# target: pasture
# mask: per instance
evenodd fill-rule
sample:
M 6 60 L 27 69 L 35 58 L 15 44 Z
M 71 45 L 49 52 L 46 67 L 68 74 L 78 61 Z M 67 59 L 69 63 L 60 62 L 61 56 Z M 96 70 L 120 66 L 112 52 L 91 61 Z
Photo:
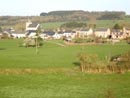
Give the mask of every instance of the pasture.
M 41 24 L 41 28 L 46 29 L 44 30 L 49 29 L 55 29 L 55 30 L 61 26 L 61 25 L 65 23 L 66 22 L 47 22 L 49 23 L 45 23 Z
M 19 47 L 19 43 L 22 43 L 23 40 L 19 40 L 18 39 L 14 40 L 1 40 L 0 43 L 0 68 L 56 68 L 54 67 L 63 68 L 70 68 L 75 67 L 74 63 L 78 62 L 77 55 L 82 52 L 84 52 L 90 54 L 96 54 L 98 55 L 100 59 L 104 60 L 106 56 L 111 55 L 111 56 L 113 55 L 120 54 L 126 52 L 130 49 L 130 45 L 129 45 L 126 43 L 117 44 L 113 45 L 112 44 L 96 45 L 77 46 L 64 46 L 64 47 L 57 44 L 55 43 L 58 43 L 65 44 L 61 41 L 45 41 L 43 42 L 43 46 L 39 48 L 39 53 L 40 54 L 36 55 L 34 47 L 24 48 L 26 47 Z
M 70 72 L 66 73 L 58 73 L 44 74 L 40 75 L 34 74 L 14 75 L 0 75 L 0 98 L 129 98 L 130 96 L 130 89 L 129 85 L 130 81 L 130 75 L 129 73 L 123 74 L 93 74 L 75 73 Z
M 128 22 L 130 19 L 130 18 L 125 18 L 121 20 L 97 20 L 95 21 L 96 27 L 97 28 L 112 28 L 116 23 L 123 24 L 127 26 L 127 23 L 129 26 L 129 22 Z M 41 24 L 41 28 L 46 29 L 44 30 L 48 29 L 57 30 L 58 27 L 59 29 L 61 25 L 67 22 L 49 22 L 47 23 L 43 23 Z M 91 24 L 91 21 L 87 20 L 88 21 L 82 21 L 80 22 L 84 22 L 88 24 L 88 25 Z
M 63 42 L 58 40 L 46 41 L 43 42 L 43 46 L 39 48 L 39 53 L 40 54 L 36 55 L 35 50 L 35 48 L 29 47 L 30 48 L 20 47 L 19 46 L 23 40 L 21 39 L 11 40 L 13 39 L 9 39 L 7 40 L 0 40 L 0 98 L 129 98 L 130 96 L 130 89 L 129 85 L 130 81 L 130 73 L 118 74 L 103 74 L 99 73 L 97 74 L 93 74 L 81 73 L 78 69 L 79 66 L 74 65 L 78 62 L 77 55 L 77 54 L 81 52 L 85 52 L 91 54 L 97 54 L 101 60 L 105 60 L 105 56 L 108 55 L 114 55 L 124 53 L 129 50 L 130 50 L 130 45 L 129 45 L 124 42 L 115 44 L 115 45 L 110 44 L 98 45 L 75 46 L 67 46 L 65 45 L 64 47 L 57 44 L 56 43 L 64 44 Z M 29 70 L 25 69 L 29 69 L 33 70 L 37 69 L 37 71 L 44 71 L 39 73 L 35 71 L 34 73 Z M 14 72 L 9 72 L 12 71 Z

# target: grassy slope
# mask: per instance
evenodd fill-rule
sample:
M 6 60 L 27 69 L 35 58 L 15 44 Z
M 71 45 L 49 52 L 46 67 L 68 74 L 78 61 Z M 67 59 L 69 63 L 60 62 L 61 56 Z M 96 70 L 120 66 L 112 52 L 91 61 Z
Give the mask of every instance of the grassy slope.
M 43 23 L 41 26 L 42 28 L 46 30 L 47 29 L 58 29 L 60 26 L 61 25 L 65 23 L 66 22 L 49 22 L 47 23 Z
M 97 20 L 96 23 L 96 27 L 99 28 L 106 28 L 110 27 L 111 28 L 117 23 L 122 23 L 123 21 L 124 24 L 129 22 L 130 18 L 125 18 L 122 20 Z M 47 22 L 49 23 L 44 23 L 40 26 L 44 29 L 56 29 L 60 27 L 60 25 L 64 24 L 66 22 Z M 89 21 L 84 22 L 88 24 L 89 24 Z
M 96 23 L 97 28 L 103 28 L 112 27 L 117 23 L 119 22 L 115 20 L 116 21 L 110 20 L 97 20 Z M 66 22 L 50 22 L 48 23 L 44 23 L 40 26 L 44 29 L 56 29 L 60 27 L 60 25 L 64 24 Z M 89 22 L 87 21 L 85 22 L 89 24 Z

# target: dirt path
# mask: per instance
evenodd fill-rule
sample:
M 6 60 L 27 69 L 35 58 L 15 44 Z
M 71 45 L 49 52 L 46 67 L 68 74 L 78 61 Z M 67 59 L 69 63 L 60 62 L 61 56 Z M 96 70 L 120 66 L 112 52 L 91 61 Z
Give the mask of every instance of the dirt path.
M 65 45 L 57 42 L 45 41 L 46 42 L 47 42 L 58 45 L 64 47 L 65 47 Z

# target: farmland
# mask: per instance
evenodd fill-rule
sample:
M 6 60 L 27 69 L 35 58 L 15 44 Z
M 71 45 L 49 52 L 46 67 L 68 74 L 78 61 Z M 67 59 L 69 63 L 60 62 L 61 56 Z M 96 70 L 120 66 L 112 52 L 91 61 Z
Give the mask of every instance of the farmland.
M 78 62 L 77 57 L 78 53 L 83 52 L 85 52 L 91 54 L 96 54 L 98 55 L 100 59 L 104 60 L 105 58 L 105 56 L 112 55 L 120 54 L 125 52 L 129 50 L 130 48 L 130 46 L 126 43 L 125 42 L 118 44 L 113 45 L 111 44 L 99 45 L 81 46 L 65 46 L 65 47 L 55 44 L 56 42 L 64 44 L 62 41 L 46 41 L 42 42 L 44 43 L 42 47 L 39 48 L 39 53 L 40 54 L 36 55 L 35 50 L 36 49 L 31 47 L 27 48 L 23 47 L 19 47 L 19 44 L 21 44 L 23 40 L 1 40 L 0 47 L 0 59 L 1 65 L 0 63 L 0 68 L 44 68 L 49 67 L 51 68 L 58 67 L 62 68 L 60 67 L 70 68 L 75 67 L 73 63 Z M 84 50 L 83 48 L 84 46 Z
M 56 29 L 60 27 L 61 25 L 65 23 L 66 22 L 48 22 L 46 23 L 42 23 L 41 28 L 46 29 L 44 30 L 49 29 Z
M 130 50 L 130 45 L 129 45 L 125 42 L 118 43 L 114 45 L 110 44 L 98 45 L 74 46 L 61 46 L 55 43 L 65 44 L 60 40 L 44 41 L 43 42 L 43 46 L 39 48 L 39 53 L 40 54 L 36 55 L 35 50 L 35 48 L 31 47 L 26 48 L 24 47 L 20 47 L 20 45 L 23 41 L 23 39 L 16 39 L 14 40 L 10 39 L 0 40 L 0 98 L 129 98 L 130 96 L 130 90 L 129 86 L 130 80 L 129 75 L 130 77 L 130 73 L 118 74 L 112 73 L 114 74 L 101 74 L 103 73 L 93 74 L 81 73 L 78 67 L 80 67 L 75 65 L 76 62 L 79 62 L 77 58 L 77 54 L 81 52 L 83 52 L 91 54 L 97 54 L 101 60 L 105 60 L 105 56 L 110 55 L 114 55 L 124 53 Z M 44 71 L 42 72 L 36 72 L 38 71 Z M 31 70 L 26 70 L 29 69 Z
M 130 19 L 130 18 L 125 18 L 122 20 L 95 20 L 96 28 L 111 28 L 117 23 L 121 25 L 124 25 L 129 26 L 129 22 L 128 22 Z M 43 23 L 41 24 L 41 28 L 46 30 L 50 29 L 54 30 L 55 28 L 55 31 L 58 27 L 59 29 L 61 25 L 67 22 L 46 22 L 48 23 Z M 91 24 L 91 21 L 78 21 L 81 22 L 88 24 L 87 25 Z
M 68 72 L 70 73 L 56 73 L 48 74 L 36 75 L 32 74 L 16 75 L 0 75 L 0 97 L 3 98 L 129 98 L 130 96 L 130 90 L 129 86 L 130 78 L 129 79 L 130 74 L 129 73 L 123 74 L 90 74 L 76 73 L 72 73 Z

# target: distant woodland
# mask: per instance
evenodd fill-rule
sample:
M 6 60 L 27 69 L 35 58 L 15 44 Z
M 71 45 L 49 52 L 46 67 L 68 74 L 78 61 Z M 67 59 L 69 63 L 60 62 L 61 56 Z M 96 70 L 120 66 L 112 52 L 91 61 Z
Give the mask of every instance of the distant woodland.
M 52 11 L 47 13 L 43 12 L 38 16 L 0 16 L 0 27 L 5 28 L 9 27 L 13 27 L 17 30 L 19 30 L 24 31 L 25 29 L 25 22 L 29 19 L 33 22 L 37 23 L 41 23 L 56 22 L 60 22 L 81 21 L 89 21 L 93 24 L 95 24 L 95 21 L 98 20 L 121 20 L 125 17 L 130 17 L 128 16 L 127 16 L 125 12 L 121 11 L 107 11 L 99 12 L 101 11 L 96 12 L 98 11 L 93 12 L 78 10 L 73 10 L 75 11 L 71 10 L 73 11 Z
M 115 19 L 122 19 L 126 14 L 125 12 L 121 11 L 109 11 L 99 12 L 95 11 L 95 13 L 93 10 L 93 12 L 78 10 L 74 11 L 52 11 L 48 13 L 44 13 L 44 12 L 40 14 L 40 16 L 44 16 L 46 19 L 46 16 L 53 17 L 52 21 L 71 21 L 69 20 L 74 21 L 80 20 L 78 21 L 90 20 L 91 18 L 102 19 L 100 20 L 104 19 L 108 20 Z

